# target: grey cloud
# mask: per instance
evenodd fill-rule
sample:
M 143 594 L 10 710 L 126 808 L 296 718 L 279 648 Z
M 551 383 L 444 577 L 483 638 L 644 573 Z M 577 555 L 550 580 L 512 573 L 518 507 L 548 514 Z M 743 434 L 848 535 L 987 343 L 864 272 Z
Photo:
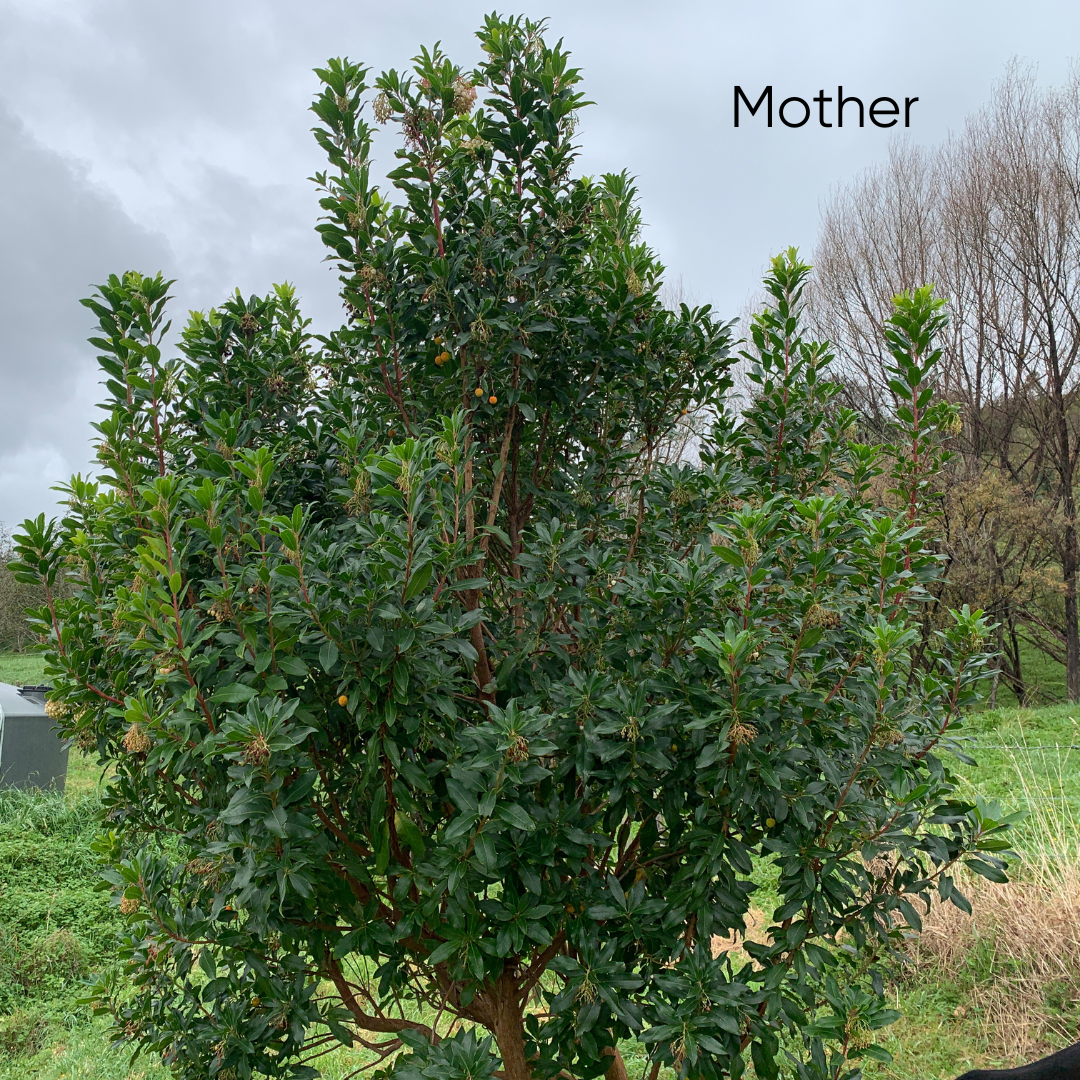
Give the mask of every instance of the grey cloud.
M 246 295 L 286 278 L 297 285 L 309 314 L 323 327 L 339 318 L 334 281 L 313 228 L 318 205 L 308 177 L 320 164 L 307 108 L 317 83 L 310 69 L 334 54 L 400 70 L 421 45 L 440 40 L 453 59 L 470 65 L 478 55 L 473 33 L 492 0 L 306 0 L 188 0 L 183 5 L 120 0 L 0 0 L 0 105 L 26 124 L 26 132 L 0 121 L 0 277 L 15 283 L 19 300 L 0 296 L 0 418 L 6 437 L 0 452 L 0 521 L 48 504 L 45 476 L 85 454 L 94 377 L 82 344 L 87 322 L 76 302 L 89 282 L 126 265 L 165 269 L 178 278 L 176 311 L 214 304 L 238 285 Z M 855 0 L 780 0 L 764 6 L 734 0 L 517 0 L 501 9 L 549 16 L 585 73 L 587 95 L 597 103 L 582 114 L 582 169 L 593 173 L 627 168 L 638 176 L 649 239 L 688 292 L 735 316 L 754 288 L 769 255 L 790 244 L 812 248 L 820 201 L 831 189 L 883 155 L 895 132 L 731 127 L 733 84 L 807 96 L 842 83 L 856 93 L 921 96 L 911 139 L 931 144 L 962 125 L 1015 55 L 1037 62 L 1046 81 L 1060 81 L 1080 30 L 1080 8 L 1060 0 L 1032 0 L 1022 9 L 1005 0 L 915 0 L 900 7 Z M 38 164 L 40 185 L 11 163 L 24 158 Z
M 319 211 L 314 187 L 302 175 L 293 183 L 257 183 L 237 171 L 206 164 L 192 179 L 190 190 L 176 193 L 172 206 L 179 220 L 170 237 L 178 262 L 186 270 L 174 286 L 176 314 L 191 308 L 205 309 L 220 302 L 237 287 L 243 295 L 267 293 L 272 283 L 289 281 L 298 287 L 305 311 L 323 330 L 339 323 L 340 304 L 334 274 L 324 260 L 326 249 L 312 226 Z
M 18 120 L 0 108 L 0 424 L 0 520 L 13 522 L 46 508 L 49 485 L 86 466 L 96 394 L 96 366 L 85 340 L 92 319 L 76 301 L 111 272 L 139 266 L 163 267 L 170 261 L 166 241 L 131 222 L 113 198 L 89 183 L 79 170 L 36 142 Z

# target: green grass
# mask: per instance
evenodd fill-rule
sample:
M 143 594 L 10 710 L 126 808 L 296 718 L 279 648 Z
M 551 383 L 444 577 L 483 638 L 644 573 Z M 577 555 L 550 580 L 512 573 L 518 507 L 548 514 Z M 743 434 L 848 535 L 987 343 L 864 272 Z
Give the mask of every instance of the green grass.
M 1026 644 L 1021 644 L 1021 668 L 1030 705 L 1038 707 L 1065 701 L 1067 697 L 1065 667 L 1044 653 Z M 1017 707 L 1019 703 L 1015 695 L 1002 678 L 999 682 L 997 702 L 999 707 Z M 989 683 L 983 689 L 984 695 L 989 693 Z
M 103 1022 L 89 1022 L 80 1019 L 68 1026 L 51 1030 L 48 1044 L 31 1054 L 5 1060 L 0 1056 L 0 1080 L 129 1080 L 170 1080 L 173 1074 L 146 1056 L 132 1063 L 130 1049 L 115 1049 L 109 1046 Z
M 109 963 L 120 921 L 108 904 L 107 894 L 95 890 L 99 868 L 90 846 L 100 827 L 96 814 L 102 772 L 88 757 L 73 751 L 70 756 L 65 794 L 0 790 L 0 1080 L 24 1080 L 28 1077 L 62 1080 L 121 1080 L 129 1076 L 129 1053 L 109 1050 L 100 1023 L 92 1025 L 86 1009 L 78 1005 L 87 975 Z M 0 681 L 21 684 L 41 683 L 44 663 L 38 654 L 0 653 Z M 131 1079 L 165 1077 L 165 1071 L 144 1062 L 138 1065 Z
M 867 1063 L 864 1068 L 868 1080 L 951 1080 L 972 1068 L 1010 1066 L 1017 1063 L 1002 1061 L 987 1051 L 985 1038 L 971 1019 L 957 1017 L 956 1012 L 964 995 L 958 987 L 946 984 L 941 986 L 922 986 L 906 989 L 894 989 L 894 1006 L 904 1013 L 903 1018 L 880 1034 L 879 1043 L 894 1057 L 891 1064 Z
M 1027 811 L 1029 818 L 1018 830 L 1017 844 L 1029 852 L 1056 850 L 1065 839 L 1080 836 L 1080 705 L 1061 704 L 1039 709 L 1004 708 L 971 715 L 966 723 L 962 741 L 967 753 L 977 761 L 975 766 L 960 764 L 955 769 L 961 780 L 960 793 L 973 796 L 976 791 L 984 796 L 998 799 L 1006 809 Z
M 0 652 L 0 682 L 4 682 L 23 685 L 30 684 L 40 684 L 43 680 L 43 668 L 44 662 L 42 656 L 36 653 L 26 653 Z
M 8 789 L 0 792 L 0 1014 L 0 1059 L 37 1049 L 40 1043 L 54 1043 L 56 1032 L 70 1028 L 81 1016 L 77 1001 L 83 992 L 83 980 L 94 969 L 108 962 L 120 923 L 104 894 L 94 889 L 99 865 L 89 847 L 98 830 L 96 795 L 85 792 L 68 795 Z
M 978 765 L 957 764 L 955 770 L 961 781 L 959 793 L 997 798 L 1008 811 L 1022 810 L 1028 815 L 1017 829 L 1014 842 L 1022 859 L 1012 869 L 1011 876 L 1022 881 L 1029 873 L 1028 868 L 1077 858 L 1080 837 L 1080 706 L 1062 704 L 1038 709 L 1003 708 L 970 715 L 963 731 L 965 748 Z M 1010 1067 L 1020 1063 L 995 1050 L 978 1009 L 970 1006 L 969 995 L 979 984 L 1000 977 L 990 949 L 975 948 L 964 959 L 962 968 L 952 982 L 917 975 L 901 981 L 891 989 L 904 1018 L 883 1033 L 881 1044 L 895 1056 L 892 1065 L 867 1065 L 867 1080 L 951 1080 L 971 1067 Z M 1067 988 L 1068 1006 L 1080 995 L 1080 985 Z

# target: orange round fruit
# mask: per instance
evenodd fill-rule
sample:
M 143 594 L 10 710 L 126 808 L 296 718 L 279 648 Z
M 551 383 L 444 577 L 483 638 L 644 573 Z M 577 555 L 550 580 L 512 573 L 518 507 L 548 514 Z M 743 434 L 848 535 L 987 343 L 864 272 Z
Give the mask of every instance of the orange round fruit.
M 493 405 L 497 403 L 497 397 L 493 394 L 488 398 L 489 404 Z
M 338 704 L 343 707 L 347 705 L 348 701 L 347 695 L 343 694 L 338 697 Z

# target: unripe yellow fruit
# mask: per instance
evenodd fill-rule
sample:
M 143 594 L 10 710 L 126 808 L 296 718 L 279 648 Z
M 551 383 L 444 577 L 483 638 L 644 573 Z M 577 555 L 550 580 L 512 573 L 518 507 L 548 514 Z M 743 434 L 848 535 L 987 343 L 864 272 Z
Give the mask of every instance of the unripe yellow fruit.
M 477 387 L 474 392 L 476 397 L 482 397 L 484 392 L 482 387 Z
M 338 704 L 343 707 L 347 705 L 348 701 L 347 695 L 343 694 L 338 697 Z
M 776 821 L 773 817 L 767 818 L 765 823 L 767 828 L 772 828 L 776 825 Z

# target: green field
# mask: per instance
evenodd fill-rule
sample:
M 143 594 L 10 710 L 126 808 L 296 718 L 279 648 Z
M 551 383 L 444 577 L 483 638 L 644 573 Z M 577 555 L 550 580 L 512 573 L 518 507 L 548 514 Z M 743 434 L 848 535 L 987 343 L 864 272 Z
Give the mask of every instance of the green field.
M 1028 695 L 1028 703 L 1032 706 L 1037 707 L 1063 701 L 1067 698 L 1064 666 L 1043 653 L 1028 646 L 1021 646 L 1021 664 Z M 999 680 L 998 705 L 1002 707 L 1019 705 L 1015 696 L 1004 680 Z
M 1062 958 L 1064 938 L 1080 943 L 1080 707 L 1056 705 L 1034 710 L 1003 708 L 970 716 L 963 736 L 965 749 L 980 764 L 956 766 L 963 785 L 1029 814 L 1016 835 L 1023 859 L 1014 869 L 1016 903 L 1006 894 L 1005 910 L 1041 898 L 1027 914 L 1069 906 L 1054 891 L 1065 889 L 1077 902 L 1054 925 L 1036 926 L 1031 936 L 1044 956 L 1002 955 L 1003 939 L 1015 933 L 1001 922 L 1003 905 L 980 908 L 948 962 L 920 952 L 909 970 L 899 972 L 890 990 L 905 1016 L 881 1040 L 894 1056 L 893 1064 L 867 1067 L 867 1077 L 888 1080 L 949 1080 L 974 1065 L 1014 1064 L 1019 1059 L 1080 1037 L 1080 959 Z M 89 846 L 100 824 L 95 816 L 102 773 L 88 758 L 72 753 L 65 795 L 0 793 L 0 1080 L 157 1080 L 170 1074 L 150 1060 L 109 1048 L 102 1028 L 78 1002 L 84 977 L 110 962 L 111 943 L 120 923 L 103 892 L 96 891 L 97 865 Z M 0 654 L 0 681 L 37 682 L 42 678 L 39 658 Z M 325 1075 L 333 1080 L 354 1069 L 359 1060 L 344 1049 L 323 1063 Z M 1002 983 L 1014 989 L 1013 1013 L 986 989 Z M 760 906 L 767 907 L 771 873 L 760 867 Z M 1036 980 L 1042 962 L 1057 964 L 1058 978 Z
M 0 652 L 0 682 L 5 682 L 17 684 L 28 684 L 41 683 L 43 676 L 43 660 L 39 655 L 31 653 Z

